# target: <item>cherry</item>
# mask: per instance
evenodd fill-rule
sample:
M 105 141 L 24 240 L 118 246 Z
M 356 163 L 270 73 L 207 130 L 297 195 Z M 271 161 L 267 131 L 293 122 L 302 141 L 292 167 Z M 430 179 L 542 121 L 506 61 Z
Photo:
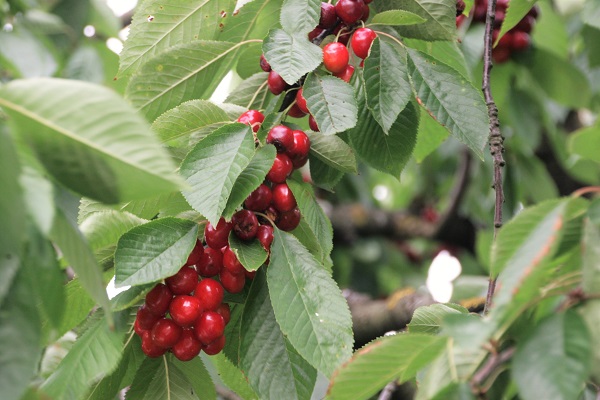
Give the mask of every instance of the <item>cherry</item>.
M 194 289 L 198 281 L 198 275 L 196 271 L 192 267 L 188 267 L 184 266 L 174 275 L 166 279 L 166 283 L 169 288 L 175 295 L 179 295 L 191 293 Z
M 317 27 L 312 30 L 312 31 L 308 33 L 308 37 L 309 41 L 311 41 L 317 37 L 319 35 L 326 29 L 318 27 Z
M 320 28 L 328 29 L 333 27 L 336 23 L 338 19 L 337 16 L 335 6 L 329 3 L 323 2 L 322 1 L 321 5 L 319 25 Z
M 319 128 L 315 119 L 312 115 L 310 115 L 308 120 L 309 126 L 312 131 L 319 132 Z M 354 69 L 352 66 L 352 71 L 353 73 Z
M 309 113 L 307 106 L 306 100 L 303 96 L 303 89 L 301 88 L 297 91 L 296 96 L 296 104 L 305 114 Z
M 497 46 L 502 47 L 511 47 L 513 32 L 506 32 L 506 34 L 501 38 L 500 39 Z M 497 34 L 493 35 L 493 39 L 494 43 L 497 38 Z M 499 33 L 499 31 L 494 31 L 494 33 Z
M 363 14 L 361 18 L 359 19 L 364 22 L 366 22 L 367 21 L 370 14 L 370 10 L 369 6 L 365 3 L 363 2 L 362 8 L 363 12 Z
M 280 213 L 280 217 L 276 224 L 278 228 L 284 231 L 292 231 L 297 227 L 300 222 L 301 216 L 300 210 L 297 208 L 293 208 L 292 210 L 285 212 Z
M 272 202 L 275 208 L 280 212 L 285 212 L 290 210 L 296 207 L 296 200 L 289 186 L 285 183 L 281 183 L 274 186 L 272 191 L 273 193 L 273 198 Z
M 511 53 L 511 52 L 510 48 L 497 46 L 497 47 L 493 49 L 492 54 L 493 61 L 500 64 L 509 60 Z
M 145 308 L 147 312 L 160 316 L 164 315 L 168 309 L 169 305 L 173 296 L 172 292 L 166 285 L 161 283 L 156 285 L 151 291 L 147 293 L 145 301 Z M 146 329 L 151 329 L 149 328 L 143 328 Z
M 234 233 L 242 240 L 249 240 L 253 239 L 256 235 L 258 226 L 258 221 L 255 213 L 249 210 L 242 209 L 234 214 L 232 218 L 233 228 Z
M 279 153 L 276 157 L 272 166 L 266 177 L 270 181 L 274 183 L 280 183 L 284 182 L 291 173 L 293 169 L 293 164 L 291 160 L 287 154 Z M 292 146 L 293 144 L 293 133 L 292 135 Z
M 228 324 L 230 320 L 231 312 L 229 304 L 225 303 L 223 303 L 217 308 L 216 312 L 220 314 L 223 318 L 226 326 Z
M 147 331 L 147 329 L 143 329 L 140 325 L 140 323 L 138 319 L 136 318 L 133 325 L 134 332 L 139 336 L 141 337 L 143 333 Z
M 293 146 L 293 133 L 292 129 L 284 125 L 277 125 L 270 129 L 267 135 L 266 142 L 274 145 L 279 153 L 283 153 Z
M 534 17 L 530 15 L 526 15 L 523 19 L 519 21 L 519 22 L 514 29 L 520 31 L 527 33 L 531 32 L 535 23 L 535 19 Z
M 457 0 L 456 3 L 456 15 L 457 17 L 463 14 L 463 13 L 465 9 L 466 5 L 463 0 Z
M 176 358 L 182 361 L 189 361 L 196 357 L 201 352 L 202 348 L 202 344 L 196 337 L 195 332 L 191 329 L 184 329 L 178 342 L 171 349 L 173 353 Z
M 244 274 L 233 274 L 226 269 L 223 269 L 219 275 L 220 281 L 224 288 L 226 290 L 231 293 L 237 293 L 241 292 L 244 288 L 245 284 L 245 278 Z
M 307 113 L 301 110 L 297 103 L 294 103 L 290 108 L 287 113 L 288 116 L 295 118 L 300 118 L 304 117 Z
M 245 208 L 253 211 L 257 211 L 262 212 L 268 207 L 271 202 L 272 196 L 271 190 L 266 184 L 261 184 L 258 188 L 253 191 L 246 199 L 244 203 Z
M 263 54 L 261 54 L 260 59 L 260 65 L 261 69 L 265 72 L 269 72 L 271 71 L 271 67 L 270 65 Z
M 348 50 L 345 45 L 339 42 L 334 42 L 326 45 L 323 49 L 323 62 L 326 69 L 333 73 L 339 73 L 345 70 L 349 60 L 349 55 Z
M 234 252 L 227 246 L 223 254 L 223 268 L 229 272 L 234 275 L 238 275 L 244 273 L 245 269 L 238 259 Z M 257 235 L 259 231 L 257 228 Z
M 278 220 L 279 216 L 279 211 L 272 205 L 271 205 L 263 212 L 266 216 L 269 221 L 265 221 L 263 221 L 265 225 L 270 223 L 268 222 L 271 221 L 275 223 Z
M 224 347 L 225 343 L 225 336 L 223 335 L 214 341 L 208 344 L 204 349 L 205 353 L 209 355 L 215 355 L 222 351 Z
M 204 251 L 204 247 L 201 241 L 197 240 L 195 245 L 193 249 L 189 255 L 187 260 L 185 264 L 185 266 L 190 266 L 194 265 L 198 262 L 202 255 Z
M 266 251 L 269 251 L 273 240 L 273 234 L 274 230 L 272 226 L 267 224 L 268 225 L 260 225 L 258 228 L 257 237 L 259 241 L 263 247 Z
M 223 264 L 223 260 L 221 250 L 211 248 L 207 248 L 200 262 L 197 264 L 198 274 L 203 277 L 211 277 L 217 275 L 221 271 Z
M 510 45 L 513 50 L 520 51 L 524 50 L 528 48 L 530 44 L 530 37 L 528 33 L 521 31 L 514 31 L 512 34 L 512 39 Z
M 148 357 L 153 358 L 159 357 L 166 353 L 167 349 L 156 345 L 152 339 L 152 335 L 150 331 L 144 331 L 141 336 L 142 342 L 141 346 L 142 350 Z
M 229 234 L 233 226 L 230 222 L 226 222 L 224 218 L 221 217 L 217 224 L 216 228 L 210 223 L 207 224 L 204 232 L 205 236 L 205 240 L 208 246 L 214 249 L 220 249 L 228 244 L 228 240 Z
M 275 71 L 271 70 L 268 77 L 267 82 L 269 89 L 273 94 L 278 95 L 282 93 L 283 91 L 287 89 L 288 85 L 280 75 Z
M 367 57 L 372 44 L 377 35 L 372 29 L 366 28 L 358 28 L 354 33 L 351 40 L 351 46 L 354 52 L 359 58 L 363 59 Z
M 244 273 L 245 277 L 251 280 L 254 279 L 255 275 L 256 275 L 256 271 L 251 271 L 245 270 Z
M 134 330 L 137 324 L 137 330 L 144 331 L 151 330 L 154 325 L 158 320 L 162 316 L 158 316 L 149 311 L 147 305 L 143 305 L 143 306 L 139 308 L 136 315 L 136 319 L 134 325 Z
M 203 305 L 198 298 L 187 295 L 180 295 L 174 297 L 169 308 L 169 312 L 173 320 L 179 325 L 183 327 L 187 327 L 192 326 L 194 322 L 204 310 Z
M 294 144 L 292 148 L 288 151 L 288 154 L 292 160 L 293 168 L 297 169 L 305 165 L 307 161 L 310 148 L 310 140 L 304 132 L 300 130 L 293 130 L 294 140 Z
M 174 321 L 170 319 L 162 318 L 156 322 L 151 331 L 152 335 L 152 340 L 154 343 L 156 345 L 163 348 L 169 348 L 176 344 L 180 337 L 182 332 L 182 328 Z
M 260 127 L 265 118 L 264 114 L 257 110 L 250 110 L 245 112 L 238 117 L 237 121 L 251 126 L 254 133 L 256 133 Z
M 352 25 L 358 21 L 362 17 L 363 13 L 363 6 L 364 2 L 361 0 L 339 0 L 335 6 L 335 9 L 338 17 L 347 25 Z
M 532 16 L 534 19 L 538 17 L 539 13 L 539 9 L 538 5 L 534 5 L 529 11 L 527 14 L 528 16 Z
M 224 318 L 216 312 L 212 311 L 205 311 L 196 322 L 195 327 L 195 332 L 198 339 L 205 345 L 207 345 L 214 341 L 223 335 L 225 327 Z
M 349 83 L 353 74 L 355 70 L 355 68 L 351 65 L 347 65 L 345 69 L 345 70 L 340 73 L 338 73 L 332 74 L 335 76 L 339 78 L 348 83 Z M 310 119 L 309 121 L 309 127 L 310 125 Z
M 199 282 L 195 289 L 194 296 L 201 301 L 204 310 L 210 310 L 212 311 L 217 310 L 223 300 L 224 294 L 224 290 L 222 285 L 214 279 L 206 278 Z

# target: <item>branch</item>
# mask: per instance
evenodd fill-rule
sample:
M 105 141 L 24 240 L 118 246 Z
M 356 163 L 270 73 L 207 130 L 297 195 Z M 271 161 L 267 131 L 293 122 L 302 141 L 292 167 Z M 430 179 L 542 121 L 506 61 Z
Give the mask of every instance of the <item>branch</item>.
M 397 386 L 395 381 L 391 381 L 393 382 L 388 383 L 381 392 L 378 398 L 378 400 L 391 400 L 394 392 Z
M 219 385 L 215 385 L 216 391 L 219 397 L 225 400 L 242 400 L 242 398 L 236 394 L 236 393 L 229 389 Z
M 502 365 L 510 360 L 514 354 L 516 348 L 512 347 L 499 353 L 490 355 L 486 362 L 473 376 L 470 383 L 473 393 L 477 394 L 481 394 L 485 393 L 485 389 L 482 387 L 484 382 Z

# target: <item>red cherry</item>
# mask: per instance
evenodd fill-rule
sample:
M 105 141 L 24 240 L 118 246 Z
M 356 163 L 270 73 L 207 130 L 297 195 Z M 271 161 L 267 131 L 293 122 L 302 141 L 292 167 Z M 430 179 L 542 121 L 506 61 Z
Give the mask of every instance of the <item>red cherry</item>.
M 273 165 L 270 170 L 266 177 L 270 181 L 274 183 L 280 183 L 284 182 L 291 173 L 293 169 L 293 164 L 291 160 L 288 155 L 283 153 L 278 153 L 274 161 Z M 293 144 L 293 133 L 292 135 L 292 146 Z
M 272 202 L 275 208 L 280 212 L 285 212 L 290 210 L 296 207 L 296 200 L 289 186 L 285 183 L 281 183 L 274 186 L 272 191 L 273 193 L 273 198 Z
M 146 329 L 142 329 L 142 328 L 139 324 L 139 320 L 136 318 L 133 325 L 134 332 L 139 336 L 141 337 L 143 333 L 147 331 Z
M 462 0 L 457 0 L 456 3 L 456 17 L 462 15 L 466 7 L 466 5 L 464 1 Z
M 217 308 L 216 312 L 220 314 L 223 318 L 226 326 L 229 323 L 230 319 L 231 312 L 229 304 L 225 303 L 223 303 Z
M 149 311 L 146 305 L 139 308 L 136 315 L 136 319 L 134 325 L 134 330 L 137 324 L 137 330 L 144 331 L 151 330 L 154 325 L 158 320 L 162 316 L 158 316 Z
M 240 115 L 240 116 L 237 120 L 238 122 L 249 125 L 252 127 L 253 132 L 257 132 L 265 118 L 264 114 L 257 110 L 250 110 Z
M 229 234 L 233 227 L 233 226 L 230 222 L 226 222 L 224 218 L 221 217 L 217 224 L 216 228 L 210 223 L 207 224 L 204 232 L 205 236 L 205 240 L 208 246 L 214 249 L 220 249 L 228 244 L 228 240 Z
M 235 213 L 232 217 L 233 230 L 237 237 L 243 240 L 249 240 L 253 239 L 256 235 L 257 230 L 258 226 L 258 221 L 256 216 L 254 212 L 249 210 L 243 209 Z
M 182 332 L 182 328 L 174 321 L 170 319 L 162 318 L 157 321 L 153 327 L 151 332 L 152 334 L 152 339 L 155 345 L 164 348 L 169 348 L 173 346 L 178 341 L 180 337 Z
M 497 0 L 496 9 L 502 10 L 506 10 L 508 8 L 509 4 L 509 0 Z M 487 6 L 487 0 L 486 2 L 486 8 Z
M 312 31 L 308 33 L 308 37 L 309 41 L 311 41 L 317 37 L 319 35 L 326 29 L 318 27 L 317 27 L 312 30 Z
M 363 6 L 364 2 L 361 0 L 339 0 L 335 6 L 336 13 L 339 18 L 343 20 L 346 25 L 352 25 L 358 21 L 362 17 L 363 13 Z
M 253 191 L 246 199 L 244 203 L 245 208 L 254 211 L 262 212 L 268 207 L 271 202 L 272 196 L 271 190 L 266 184 L 261 184 L 258 188 Z
M 198 275 L 196 271 L 191 267 L 183 267 L 174 275 L 170 277 L 165 280 L 167 285 L 172 292 L 176 295 L 188 294 L 193 291 L 198 281 Z
M 293 130 L 294 140 L 294 145 L 288 152 L 293 165 L 294 169 L 297 169 L 305 165 L 308 159 L 308 155 L 310 150 L 310 140 L 306 134 L 302 131 L 298 130 Z
M 153 358 L 159 357 L 166 353 L 167 349 L 156 345 L 152 339 L 152 335 L 150 331 L 144 331 L 141 336 L 142 342 L 141 346 L 142 350 L 148 357 Z
M 171 303 L 169 310 L 172 319 L 179 325 L 183 327 L 187 327 L 192 326 L 194 322 L 204 310 L 203 305 L 198 298 L 187 295 L 180 295 L 174 297 Z
M 219 275 L 220 281 L 224 288 L 226 290 L 231 293 L 237 293 L 241 292 L 244 288 L 245 284 L 245 278 L 244 274 L 233 274 L 226 269 L 223 269 Z
M 529 11 L 527 15 L 530 16 L 532 16 L 534 19 L 538 17 L 539 13 L 539 7 L 536 5 L 534 5 Z
M 499 41 L 497 46 L 502 47 L 507 47 L 507 48 L 511 46 L 513 33 L 509 31 L 505 33 Z M 493 39 L 494 43 L 497 38 L 499 31 L 494 30 L 496 31 L 493 32 L 497 35 L 493 35 Z
M 217 275 L 221 271 L 223 263 L 222 255 L 221 250 L 214 249 L 209 247 L 210 248 L 206 248 L 205 252 L 199 263 L 197 264 L 198 274 L 203 277 L 211 277 Z
M 276 224 L 278 228 L 284 231 L 292 231 L 297 227 L 300 222 L 301 216 L 300 210 L 297 207 L 289 211 L 280 213 L 280 217 Z
M 318 132 L 319 130 L 319 128 L 316 121 L 312 115 L 310 115 L 308 120 L 309 126 L 312 131 Z M 354 68 L 353 69 L 354 71 Z
M 145 301 L 146 308 L 147 312 L 160 316 L 164 315 L 168 309 L 171 300 L 173 296 L 172 292 L 166 285 L 161 283 L 156 285 L 151 291 L 147 293 Z M 151 329 L 149 328 L 143 328 L 146 329 Z
M 287 89 L 288 85 L 280 75 L 276 71 L 270 70 L 267 82 L 269 89 L 273 94 L 278 95 Z
M 185 266 L 190 266 L 194 265 L 198 262 L 202 255 L 204 251 L 204 247 L 201 241 L 197 240 L 195 245 L 193 249 L 189 255 L 187 260 L 185 264 Z
M 339 42 L 334 42 L 326 45 L 323 49 L 323 62 L 326 69 L 333 73 L 339 73 L 345 70 L 349 60 L 349 55 L 348 50 L 345 45 Z
M 522 51 L 528 48 L 530 44 L 530 38 L 529 34 L 521 31 L 514 31 L 512 35 L 512 40 L 510 44 L 511 48 L 516 51 Z
M 370 14 L 370 10 L 369 6 L 365 3 L 362 4 L 363 14 L 361 18 L 359 19 L 364 22 L 366 22 L 367 21 Z
M 215 355 L 222 351 L 224 347 L 225 343 L 225 337 L 224 335 L 207 345 L 204 349 L 205 353 L 209 355 Z
M 245 270 L 245 269 L 238 259 L 234 252 L 228 247 L 226 247 L 223 253 L 223 268 L 232 274 L 237 275 L 242 274 Z M 259 231 L 257 228 L 257 235 Z
M 503 63 L 509 60 L 510 58 L 511 53 L 511 49 L 507 47 L 503 47 L 497 46 L 497 47 L 493 49 L 492 54 L 493 61 L 499 64 Z
M 258 228 L 257 237 L 259 241 L 263 247 L 266 251 L 270 251 L 270 249 L 273 239 L 273 234 L 274 230 L 272 226 L 270 225 L 260 225 Z
M 303 89 L 301 88 L 297 91 L 296 96 L 296 103 L 299 108 L 306 114 L 310 112 L 307 107 L 306 99 L 303 96 Z
M 224 319 L 219 313 L 212 311 L 205 311 L 197 321 L 195 325 L 195 332 L 197 337 L 203 344 L 207 345 L 214 341 L 223 335 L 225 327 Z
M 265 54 L 261 54 L 260 61 L 259 61 L 261 69 L 265 72 L 269 72 L 271 71 L 271 67 L 264 55 Z
M 321 7 L 319 25 L 320 28 L 328 29 L 333 27 L 338 20 L 335 8 L 335 6 L 329 3 L 322 2 Z
M 532 15 L 527 15 L 515 26 L 514 30 L 519 31 L 521 31 L 525 33 L 530 33 L 532 30 L 535 23 L 535 19 Z
M 355 54 L 362 59 L 367 57 L 372 44 L 377 35 L 372 29 L 366 28 L 358 28 L 354 33 L 351 40 L 351 46 Z
M 294 103 L 290 108 L 287 113 L 287 115 L 293 118 L 301 118 L 308 114 L 301 110 L 297 103 Z
M 340 73 L 332 74 L 335 76 L 339 78 L 348 83 L 349 83 L 353 74 L 355 70 L 355 68 L 351 65 L 347 65 L 345 69 L 345 70 Z M 309 127 L 310 125 L 310 119 L 309 121 Z
M 293 133 L 292 129 L 284 125 L 277 125 L 270 129 L 267 135 L 266 142 L 274 145 L 279 153 L 283 153 L 293 146 Z
M 194 296 L 201 301 L 204 310 L 210 310 L 212 311 L 217 310 L 223 300 L 224 295 L 224 291 L 223 287 L 220 283 L 213 279 L 206 278 L 199 282 L 194 292 Z
M 171 349 L 173 353 L 176 358 L 182 361 L 187 361 L 191 360 L 197 356 L 201 352 L 202 348 L 202 344 L 196 337 L 195 332 L 191 329 L 184 329 L 178 342 Z

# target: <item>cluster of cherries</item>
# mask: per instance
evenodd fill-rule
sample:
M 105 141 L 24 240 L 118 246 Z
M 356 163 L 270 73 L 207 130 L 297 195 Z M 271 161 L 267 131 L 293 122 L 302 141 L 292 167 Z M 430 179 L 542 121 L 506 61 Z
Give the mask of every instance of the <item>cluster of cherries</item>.
M 520 52 L 529 48 L 531 44 L 531 39 L 530 34 L 534 26 L 539 13 L 539 8 L 535 5 L 519 22 L 516 26 L 504 34 L 492 51 L 492 56 L 495 63 L 502 63 L 509 60 L 513 52 Z M 493 34 L 493 40 L 495 44 L 509 4 L 509 0 L 497 0 Z M 487 11 L 488 0 L 476 0 L 472 12 L 474 23 L 485 23 Z M 460 26 L 467 17 L 461 14 L 464 9 L 464 4 L 462 0 L 458 0 L 457 5 L 457 26 Z M 460 3 L 462 3 L 462 10 L 460 10 Z
M 287 184 L 287 179 L 295 169 L 301 168 L 307 162 L 310 149 L 310 139 L 302 130 L 294 130 L 284 125 L 277 125 L 270 129 L 267 135 L 266 142 L 274 145 L 277 150 L 277 154 L 271 168 L 267 174 L 264 182 L 248 196 L 244 203 L 244 209 L 235 214 L 244 213 L 248 221 L 256 221 L 257 229 L 266 226 L 270 227 L 270 223 L 274 223 L 278 228 L 284 231 L 291 231 L 297 227 L 301 218 L 301 213 L 297 206 L 296 200 L 291 190 Z M 249 110 L 238 117 L 238 122 L 249 124 L 256 133 L 264 120 L 264 115 L 256 110 Z

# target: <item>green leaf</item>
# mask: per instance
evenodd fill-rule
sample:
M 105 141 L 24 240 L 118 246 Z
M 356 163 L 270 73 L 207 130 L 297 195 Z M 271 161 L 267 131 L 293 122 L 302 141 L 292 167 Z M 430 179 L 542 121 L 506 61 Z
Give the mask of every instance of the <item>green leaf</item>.
M 51 229 L 54 217 L 55 210 L 54 197 L 55 196 L 53 184 L 43 174 L 43 168 L 38 168 L 25 164 L 20 177 L 20 181 L 23 192 L 24 202 L 26 205 L 27 211 L 32 220 L 40 231 L 46 235 L 48 235 Z M 20 212 L 16 206 L 12 212 L 18 216 Z M 9 170 L 7 166 L 6 170 Z
M 235 182 L 249 164 L 254 153 L 254 141 L 250 127 L 239 123 L 235 123 L 222 127 L 198 143 L 185 158 L 179 171 L 191 189 L 183 191 L 183 195 L 191 206 L 207 218 L 213 225 L 217 223 L 231 195 Z
M 371 24 L 396 26 L 401 25 L 411 25 L 423 23 L 428 20 L 416 14 L 408 11 L 402 10 L 388 10 L 374 15 L 370 22 Z
M 407 59 L 406 51 L 397 45 L 386 42 L 376 38 L 373 43 L 369 55 L 364 62 L 364 74 L 366 101 L 367 105 L 373 116 L 382 128 L 387 135 L 401 111 L 406 107 L 412 96 L 408 74 Z
M 414 156 L 417 162 L 422 162 L 425 158 L 439 147 L 446 140 L 450 133 L 441 125 L 427 112 L 422 112 L 420 115 L 419 127 L 417 141 L 414 150 Z
M 466 45 L 460 46 L 457 42 L 441 41 L 437 41 L 433 42 L 415 39 L 405 39 L 404 42 L 408 47 L 418 50 L 431 56 L 440 62 L 442 62 L 455 70 L 470 81 L 473 81 L 470 67 L 468 65 L 462 50 Z
M 13 25 L 14 29 L 10 32 L 4 30 L 0 31 L 0 63 L 17 77 L 22 78 L 31 78 L 51 76 L 55 73 L 58 68 L 58 64 L 52 50 L 48 48 L 49 43 L 45 43 L 30 31 L 25 28 L 23 23 L 17 23 Z
M 581 247 L 583 254 L 582 256 L 583 260 L 582 270 L 583 274 L 582 281 L 582 286 L 586 294 L 590 294 L 591 295 L 600 293 L 600 225 L 593 223 L 590 219 L 586 219 L 584 224 L 583 237 Z
M 234 88 L 225 101 L 250 109 L 264 109 L 273 96 L 268 87 L 267 82 L 268 73 L 263 72 L 259 72 L 242 81 L 239 85 Z
M 234 44 L 229 42 L 205 41 L 193 41 L 171 47 L 164 52 L 149 60 L 131 77 L 125 93 L 127 99 L 146 116 L 148 120 L 153 121 L 164 112 L 178 106 L 185 101 L 210 97 L 231 66 L 235 52 L 243 43 Z
M 415 93 L 421 105 L 442 125 L 453 135 L 472 149 L 479 157 L 483 156 L 483 149 L 487 142 L 489 127 L 489 120 L 485 103 L 481 94 L 470 82 L 455 70 L 425 54 L 416 50 L 408 49 L 409 59 L 409 71 Z
M 596 2 L 584 2 L 584 8 L 581 15 L 584 23 L 594 27 L 600 30 L 600 5 Z
M 189 361 L 183 362 L 175 358 L 171 358 L 171 362 L 187 377 L 187 379 L 192 385 L 196 395 L 201 399 L 216 400 L 217 396 L 215 386 L 205 366 L 199 357 L 196 357 Z
M 198 225 L 192 221 L 168 217 L 149 222 L 131 229 L 119 239 L 115 253 L 115 287 L 122 287 L 128 285 L 139 285 L 155 282 L 175 274 L 183 266 L 196 243 L 198 232 Z
M 535 400 L 539 399 L 552 400 L 574 399 L 578 397 L 590 370 L 591 364 L 591 350 L 590 336 L 583 319 L 574 311 L 569 310 L 565 313 L 555 314 L 540 322 L 528 338 L 519 344 L 513 358 L 511 374 L 518 388 L 520 397 L 524 400 Z
M 83 287 L 79 279 L 76 278 L 65 285 L 65 299 L 64 314 L 59 327 L 56 330 L 56 336 L 60 337 L 73 328 L 81 323 L 88 315 L 95 305 L 95 303 Z
M 28 142 L 42 163 L 58 182 L 83 195 L 108 203 L 114 203 L 143 198 L 163 192 L 170 192 L 177 189 L 180 181 L 174 173 L 175 167 L 168 156 L 153 137 L 148 125 L 133 110 L 130 105 L 109 89 L 83 82 L 41 78 L 19 81 L 13 81 L 0 88 L 0 105 L 10 117 L 15 130 Z
M 407 326 L 408 329 L 411 334 L 416 333 L 429 334 L 436 335 L 441 330 L 443 319 L 450 314 L 467 314 L 468 310 L 461 306 L 449 303 L 450 304 L 435 304 L 428 306 L 423 306 L 416 309 L 410 322 Z
M 535 4 L 537 0 L 514 0 L 508 3 L 508 8 L 505 15 L 501 28 L 500 32 L 497 37 L 497 42 L 507 32 L 518 24 L 528 12 Z
M 290 346 L 277 323 L 271 303 L 265 273 L 261 270 L 255 276 L 242 317 L 241 331 L 243 332 L 240 345 L 240 367 L 259 397 L 265 399 L 310 399 L 316 379 L 316 370 L 297 354 L 295 350 Z
M 350 361 L 342 366 L 333 376 L 328 391 L 328 399 L 351 399 L 355 400 L 368 399 L 375 394 L 391 381 L 405 382 L 415 376 L 417 372 L 431 362 L 444 349 L 448 338 L 417 334 L 399 334 L 376 340 L 355 353 Z
M 229 220 L 236 210 L 253 191 L 262 183 L 273 164 L 276 154 L 276 148 L 272 145 L 267 145 L 258 149 L 246 167 L 237 178 L 231 190 L 231 194 L 228 200 L 225 208 L 222 213 L 225 218 Z
M 263 44 L 263 52 L 267 60 L 273 69 L 278 72 L 287 83 L 291 85 L 298 81 L 301 77 L 317 68 L 321 64 L 322 58 L 322 51 L 320 47 L 310 42 L 305 34 L 298 33 L 290 34 L 283 30 L 279 29 L 272 29 L 265 38 Z
M 236 43 L 250 39 L 263 39 L 267 34 L 270 29 L 279 27 L 279 18 L 282 0 L 252 0 L 241 7 L 224 20 L 222 29 L 218 37 L 218 40 L 234 42 Z
M 568 143 L 570 152 L 586 159 L 592 160 L 597 163 L 600 163 L 600 157 L 595 149 L 600 148 L 600 126 L 592 126 L 590 127 L 582 128 L 569 136 Z
M 280 21 L 283 29 L 291 35 L 298 34 L 307 34 L 315 28 L 319 23 L 321 12 L 321 0 L 284 0 L 281 10 Z
M 336 368 L 350 357 L 353 343 L 351 319 L 347 304 L 335 282 L 331 277 L 295 237 L 288 233 L 282 232 L 276 229 L 271 249 L 270 264 L 267 272 L 270 294 L 276 318 L 284 334 L 300 355 L 319 370 L 330 376 Z
M 176 1 L 167 3 L 156 0 L 147 0 L 138 7 L 133 17 L 129 35 L 120 54 L 120 60 L 119 77 L 131 75 L 143 64 L 156 55 L 165 51 L 175 44 L 187 42 L 194 40 L 209 40 L 214 39 L 220 29 L 219 24 L 223 24 L 227 17 L 221 13 L 231 10 L 235 3 L 231 0 L 200 0 Z
M 594 382 L 598 382 L 600 379 L 600 300 L 596 299 L 592 299 L 585 302 L 584 304 L 577 308 L 577 310 L 583 318 L 587 326 L 590 337 L 591 343 L 590 347 L 591 351 L 591 367 L 590 376 Z
M 307 76 L 303 86 L 303 95 L 306 100 L 308 108 L 317 122 L 321 133 L 325 135 L 329 135 L 344 131 L 355 126 L 357 122 L 357 116 L 358 112 L 357 105 L 354 99 L 354 91 L 352 86 L 338 78 L 328 75 L 320 76 L 314 73 L 312 73 Z
M 236 255 L 238 259 L 247 271 L 255 271 L 266 261 L 268 254 L 258 240 L 245 241 L 240 239 L 232 232 L 229 236 L 229 245 L 231 249 Z
M 104 319 L 98 317 L 78 339 L 59 365 L 57 369 L 41 386 L 41 390 L 53 398 L 80 400 L 92 383 L 100 377 L 110 373 L 117 367 L 122 355 L 122 344 L 123 334 L 109 328 Z
M 306 133 L 310 140 L 310 154 L 329 166 L 341 172 L 357 173 L 357 168 L 355 156 L 351 147 L 339 137 L 335 135 L 324 135 L 318 132 L 307 131 Z
M 195 144 L 216 129 L 231 121 L 226 113 L 218 106 L 208 101 L 200 100 L 193 100 L 184 103 L 177 107 L 166 112 L 156 119 L 152 125 L 153 132 L 156 132 L 162 142 L 175 147 L 185 147 L 191 144 Z
M 150 284 L 143 285 L 137 286 L 132 286 L 128 289 L 122 292 L 118 293 L 115 297 L 111 298 L 111 304 L 113 311 L 121 311 L 132 307 L 141 303 L 145 299 L 145 295 L 151 290 L 152 290 L 155 285 L 154 282 Z
M 340 181 L 345 174 L 322 161 L 311 152 L 309 155 L 309 164 L 312 183 L 329 191 L 333 191 L 334 186 Z M 333 135 L 328 137 L 334 137 Z
M 216 355 L 209 358 L 214 364 L 221 379 L 226 385 L 245 400 L 258 400 L 259 398 L 254 392 L 243 373 L 222 353 Z

